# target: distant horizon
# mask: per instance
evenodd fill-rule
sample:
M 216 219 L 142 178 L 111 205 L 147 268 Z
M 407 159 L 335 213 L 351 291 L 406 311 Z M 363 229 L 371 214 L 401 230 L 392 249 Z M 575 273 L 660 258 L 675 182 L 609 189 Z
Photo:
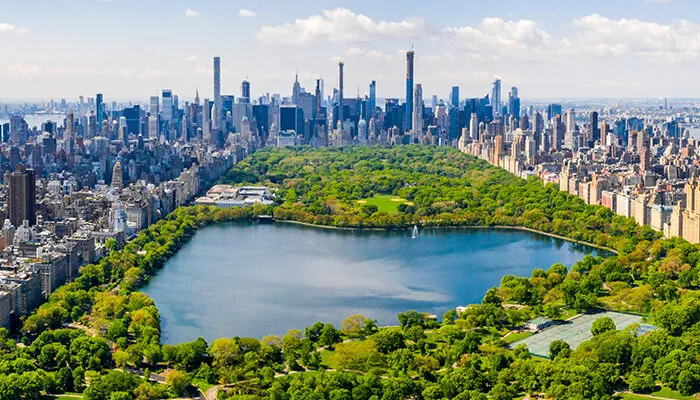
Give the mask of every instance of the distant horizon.
M 657 101 L 662 102 L 666 100 L 670 103 L 673 101 L 700 101 L 700 95 L 697 97 L 657 97 L 653 96 L 647 97 L 538 97 L 520 97 L 522 102 L 552 102 L 561 101 L 565 102 L 578 101 L 650 101 Z M 35 105 L 41 102 L 59 102 L 65 99 L 68 104 L 77 104 L 79 96 L 75 98 L 60 97 L 40 98 L 18 98 L 0 97 L 0 105 L 11 104 L 15 105 L 20 104 L 31 104 Z M 109 98 L 106 93 L 102 93 L 105 97 L 105 103 L 109 104 L 113 101 L 120 103 L 127 102 L 149 104 L 149 96 L 141 99 L 133 98 Z M 404 100 L 402 96 L 377 96 L 377 100 L 394 99 Z M 173 90 L 173 94 L 178 96 L 179 99 L 189 102 L 194 101 L 194 96 L 190 97 L 183 97 Z M 479 96 L 460 96 L 460 100 L 475 98 L 483 98 L 486 94 Z M 432 99 L 432 95 L 428 97 L 424 97 L 425 105 L 429 106 Z M 438 96 L 438 100 L 448 101 L 450 96 Z M 90 96 L 83 95 L 86 103 L 88 98 L 95 98 L 96 93 Z M 257 101 L 260 96 L 252 98 L 252 101 Z M 291 96 L 282 95 L 282 98 L 291 98 Z M 346 95 L 345 99 L 352 99 L 357 97 L 347 97 Z M 230 95 L 227 93 L 222 91 L 222 95 Z M 270 95 L 282 94 L 270 92 Z M 236 100 L 241 96 L 234 95 Z M 200 102 L 205 98 L 200 96 Z

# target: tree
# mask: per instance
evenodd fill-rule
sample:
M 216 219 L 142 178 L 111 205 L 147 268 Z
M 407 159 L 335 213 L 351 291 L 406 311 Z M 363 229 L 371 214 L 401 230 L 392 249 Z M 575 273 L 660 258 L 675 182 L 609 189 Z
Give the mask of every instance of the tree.
M 126 351 L 120 350 L 118 350 L 112 354 L 112 357 L 114 362 L 117 367 L 118 368 L 123 369 L 127 364 L 131 357 Z
M 403 313 L 398 313 L 398 319 L 400 324 L 402 328 L 409 328 L 415 326 L 419 326 L 424 327 L 426 322 L 426 314 L 422 313 L 412 310 L 410 310 Z
M 377 333 L 372 336 L 372 338 L 375 342 L 378 350 L 382 353 L 386 354 L 390 353 L 394 351 L 405 347 L 405 339 L 403 334 L 401 331 L 394 329 L 383 329 Z
M 364 204 L 361 206 L 361 210 L 362 214 L 366 217 L 369 217 L 375 213 L 378 212 L 378 208 L 376 205 L 370 204 Z
M 339 331 L 335 329 L 335 327 L 331 324 L 325 324 L 322 329 L 320 337 L 318 342 L 323 346 L 331 347 L 342 340 Z
M 616 330 L 616 326 L 613 320 L 609 317 L 602 317 L 604 318 L 599 318 L 594 321 L 592 325 L 591 332 L 594 336 L 600 335 L 605 332 L 612 331 Z
M 338 370 L 344 370 L 348 369 L 355 370 L 368 370 L 373 367 L 382 365 L 382 356 L 378 351 L 376 342 L 371 339 L 362 341 L 355 341 L 340 343 L 336 346 L 335 353 L 331 361 L 334 368 Z
M 414 357 L 413 352 L 407 349 L 400 349 L 391 353 L 388 357 L 388 364 L 391 369 L 395 371 L 403 372 L 407 372 L 414 362 Z
M 341 324 L 341 329 L 342 333 L 349 337 L 354 337 L 358 336 L 362 334 L 364 330 L 368 320 L 365 316 L 359 314 L 355 314 L 345 319 Z
M 550 359 L 554 360 L 558 355 L 562 355 L 564 357 L 568 357 L 571 350 L 569 344 L 561 340 L 556 340 L 551 342 L 549 348 L 549 355 Z
M 313 343 L 314 343 L 318 342 L 321 335 L 321 332 L 325 325 L 324 323 L 320 322 L 315 322 L 313 325 L 305 328 L 304 335 L 307 338 Z
M 156 384 L 154 385 L 147 382 L 142 382 L 134 391 L 134 395 L 136 398 L 136 400 L 154 400 L 168 398 L 167 387 L 161 384 Z
M 406 331 L 406 338 L 416 343 L 422 339 L 424 339 L 427 337 L 422 327 L 420 326 L 413 326 Z
M 652 375 L 639 372 L 634 372 L 629 375 L 628 382 L 630 390 L 636 393 L 649 393 L 653 391 L 656 387 L 656 383 L 654 378 Z
M 73 387 L 75 391 L 81 392 L 85 384 L 85 372 L 83 368 L 79 366 L 72 371 L 72 373 Z
M 181 372 L 177 370 L 170 370 L 166 376 L 166 384 L 172 392 L 176 397 L 182 397 L 186 392 L 191 382 L 187 376 Z
M 133 400 L 133 398 L 129 392 L 119 391 L 120 392 L 115 392 L 111 393 L 110 398 L 110 400 Z
M 302 334 L 300 330 L 289 330 L 282 339 L 282 348 L 285 354 L 291 353 L 296 351 L 300 348 L 302 339 Z
M 689 396 L 695 393 L 698 384 L 698 380 L 696 376 L 691 372 L 687 370 L 683 370 L 678 377 L 677 389 L 678 389 L 682 396 Z
M 126 337 L 128 333 L 127 329 L 124 324 L 121 320 L 116 320 L 109 325 L 108 332 L 108 336 L 111 340 L 115 341 L 122 337 Z
M 457 318 L 457 314 L 456 310 L 452 309 L 451 309 L 444 313 L 441 321 L 443 325 L 449 325 L 454 324 L 454 322 Z
M 487 291 L 487 292 L 482 300 L 482 304 L 484 305 L 489 304 L 500 306 L 502 304 L 502 300 L 498 294 L 498 290 L 496 288 L 492 288 Z
M 335 389 L 331 391 L 330 390 L 328 397 L 329 400 L 352 400 L 352 397 L 350 392 L 346 389 Z

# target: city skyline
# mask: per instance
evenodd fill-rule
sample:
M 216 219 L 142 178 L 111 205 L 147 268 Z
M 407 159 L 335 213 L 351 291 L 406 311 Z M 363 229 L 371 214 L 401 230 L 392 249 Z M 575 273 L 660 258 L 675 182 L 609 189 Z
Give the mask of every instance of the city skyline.
M 354 2 L 351 6 L 335 2 L 279 3 L 277 8 L 254 2 L 220 1 L 194 2 L 185 0 L 140 2 L 125 0 L 76 1 L 77 8 L 65 8 L 44 0 L 6 5 L 0 22 L 0 47 L 7 61 L 0 69 L 0 99 L 25 99 L 74 98 L 99 92 L 112 99 L 147 99 L 167 87 L 184 98 L 193 97 L 197 88 L 202 96 L 213 99 L 211 57 L 221 56 L 221 93 L 239 95 L 242 80 L 249 81 L 253 100 L 266 92 L 289 96 L 297 69 L 301 85 L 312 92 L 317 78 L 326 80 L 326 93 L 337 84 L 337 63 L 345 62 L 345 97 L 368 94 L 368 84 L 377 80 L 377 98 L 405 97 L 405 51 L 415 48 L 415 84 L 422 84 L 424 95 L 447 99 L 452 86 L 459 86 L 461 97 L 479 96 L 490 91 L 490 83 L 498 75 L 507 87 L 518 86 L 523 98 L 607 98 L 698 97 L 700 85 L 689 78 L 700 63 L 700 15 L 687 0 L 658 1 L 632 0 L 608 4 L 599 0 L 573 5 L 544 1 L 523 5 L 511 0 L 488 5 L 475 2 L 451 2 L 443 7 L 427 9 L 424 4 Z M 63 21 L 60 25 L 46 24 L 47 18 Z

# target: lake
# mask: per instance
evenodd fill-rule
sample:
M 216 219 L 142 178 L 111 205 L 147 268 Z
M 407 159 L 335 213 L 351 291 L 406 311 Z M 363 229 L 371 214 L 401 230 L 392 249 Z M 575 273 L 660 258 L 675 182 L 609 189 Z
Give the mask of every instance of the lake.
M 331 322 L 338 327 L 345 317 L 358 313 L 377 320 L 379 325 L 398 324 L 396 314 L 412 309 L 440 315 L 457 306 L 479 302 L 488 289 L 498 284 L 504 275 L 528 276 L 536 268 L 547 268 L 556 262 L 571 266 L 588 254 L 598 254 L 593 248 L 525 231 L 494 229 L 424 229 L 416 240 L 411 238 L 411 232 L 355 231 L 323 229 L 291 224 L 230 224 L 204 227 L 173 256 L 143 290 L 153 299 L 160 310 L 164 343 L 178 343 L 202 336 L 208 341 L 221 337 L 262 337 L 269 334 L 283 335 L 288 329 L 302 329 L 316 321 Z

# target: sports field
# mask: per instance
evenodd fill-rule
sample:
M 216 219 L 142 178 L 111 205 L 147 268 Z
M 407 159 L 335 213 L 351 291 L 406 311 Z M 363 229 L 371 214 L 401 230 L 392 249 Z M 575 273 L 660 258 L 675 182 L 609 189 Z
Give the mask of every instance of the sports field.
M 510 344 L 513 348 L 521 344 L 525 344 L 533 355 L 544 357 L 548 357 L 550 343 L 556 340 L 562 340 L 568 343 L 573 350 L 583 342 L 592 338 L 591 328 L 594 321 L 599 318 L 610 317 L 615 323 L 617 329 L 621 330 L 634 323 L 641 323 L 642 319 L 641 316 L 612 312 L 602 312 L 594 314 L 583 314 L 569 321 L 550 327 L 522 340 Z
M 383 212 L 394 213 L 398 212 L 398 205 L 406 203 L 404 204 L 412 205 L 412 203 L 402 198 L 396 196 L 378 195 L 377 196 L 356 201 L 361 204 L 373 205 L 377 206 L 379 212 Z

